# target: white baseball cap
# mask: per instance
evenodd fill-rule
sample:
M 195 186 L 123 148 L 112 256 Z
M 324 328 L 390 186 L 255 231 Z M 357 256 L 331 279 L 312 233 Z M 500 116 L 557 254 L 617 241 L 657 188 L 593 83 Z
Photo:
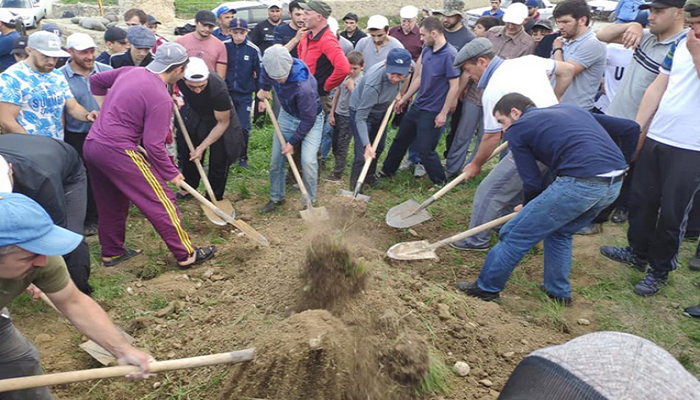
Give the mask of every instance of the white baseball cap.
M 97 47 L 92 37 L 85 33 L 74 33 L 67 38 L 67 49 L 74 49 L 80 51 Z
M 9 172 L 9 165 L 4 158 L 0 154 L 0 192 L 12 192 L 12 185 L 10 181 Z
M 384 29 L 384 28 L 389 26 L 389 22 L 388 20 L 385 16 L 379 15 L 372 15 L 368 20 L 367 25 L 367 29 Z
M 506 9 L 502 19 L 504 23 L 512 23 L 518 25 L 522 24 L 528 16 L 528 9 L 526 5 L 522 3 L 517 2 L 512 4 Z
M 0 8 L 0 22 L 7 24 L 11 24 L 15 23 L 16 17 L 18 16 L 6 9 Z
M 410 6 L 405 6 L 400 9 L 400 17 L 403 19 L 410 19 L 417 18 L 418 13 L 418 9 L 416 7 L 409 5 Z
M 184 76 L 185 80 L 193 82 L 202 82 L 207 80 L 209 76 L 210 71 L 204 60 L 198 57 L 190 57 L 189 62 L 186 67 Z

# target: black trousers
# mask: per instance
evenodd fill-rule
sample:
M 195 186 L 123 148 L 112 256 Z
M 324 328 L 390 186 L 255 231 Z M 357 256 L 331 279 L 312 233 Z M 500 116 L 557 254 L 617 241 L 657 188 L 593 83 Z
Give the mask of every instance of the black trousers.
M 461 118 L 463 103 L 460 99 L 455 110 L 451 115 L 449 123 L 449 131 L 446 137 L 446 145 L 444 153 L 442 158 L 447 158 L 449 151 L 457 131 Z
M 97 224 L 98 216 L 97 208 L 90 183 L 88 178 L 87 195 L 87 210 L 85 220 L 85 225 Z M 64 133 L 64 141 L 73 147 L 78 153 L 82 160 L 83 156 L 83 146 L 87 133 L 72 132 L 65 130 Z
M 335 126 L 333 127 L 332 140 L 332 149 L 335 161 L 333 172 L 335 174 L 341 175 L 344 171 L 346 167 L 349 145 L 352 138 L 351 120 L 349 116 L 343 116 L 335 113 Z
M 365 148 L 362 145 L 357 133 L 355 122 L 355 110 L 350 110 L 350 122 L 352 131 L 355 138 L 354 143 L 354 156 L 351 173 L 350 182 L 350 190 L 354 190 L 365 162 L 364 155 Z M 383 118 L 384 114 L 370 114 L 367 119 L 366 122 L 370 144 L 374 142 Z M 365 179 L 365 183 L 371 183 L 374 179 L 376 171 L 377 163 L 385 147 L 386 135 L 386 127 L 376 152 L 376 156 L 370 165 L 367 175 Z
M 647 259 L 655 273 L 666 274 L 677 267 L 677 253 L 685 232 L 689 213 L 693 205 L 693 200 L 700 187 L 700 151 L 692 151 L 666 145 L 647 137 L 635 165 L 635 172 L 631 183 L 628 240 L 635 254 L 640 258 Z

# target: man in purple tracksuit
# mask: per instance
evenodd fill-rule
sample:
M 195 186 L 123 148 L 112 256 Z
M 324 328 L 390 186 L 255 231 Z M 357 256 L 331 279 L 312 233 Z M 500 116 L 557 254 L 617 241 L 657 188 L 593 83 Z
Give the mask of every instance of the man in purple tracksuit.
M 91 91 L 101 105 L 101 114 L 91 128 L 84 145 L 84 158 L 89 171 L 98 210 L 100 216 L 98 230 L 104 265 L 111 266 L 139 254 L 138 250 L 124 248 L 126 222 L 130 201 L 134 203 L 152 224 L 175 257 L 180 268 L 188 268 L 201 263 L 214 256 L 215 247 L 194 248 L 182 225 L 174 194 L 166 185 L 166 181 L 178 186 L 185 179 L 168 157 L 164 146 L 172 117 L 173 101 L 166 88 L 166 84 L 174 84 L 183 77 L 188 58 L 186 50 L 178 43 L 170 42 L 159 46 L 154 60 L 146 68 L 126 67 L 90 76 Z M 148 161 L 137 147 L 142 143 L 147 153 Z

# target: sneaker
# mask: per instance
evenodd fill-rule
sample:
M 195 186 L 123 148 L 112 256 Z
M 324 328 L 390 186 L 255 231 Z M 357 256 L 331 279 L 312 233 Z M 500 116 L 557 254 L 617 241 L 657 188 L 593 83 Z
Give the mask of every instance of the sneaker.
M 624 223 L 628 221 L 628 211 L 620 209 L 615 209 L 610 221 L 616 224 L 620 224 Z
M 689 269 L 695 271 L 700 271 L 700 252 L 698 252 L 694 257 L 689 260 Z
M 84 236 L 87 237 L 93 236 L 97 234 L 98 227 L 96 223 L 89 223 L 91 224 L 86 224 L 84 227 Z
M 327 180 L 336 182 L 341 180 L 342 179 L 342 175 L 341 173 L 331 172 L 326 178 Z
M 481 290 L 478 286 L 476 282 L 459 282 L 455 285 L 458 290 L 472 297 L 478 298 L 485 301 L 492 301 L 499 300 L 500 296 L 499 292 L 489 292 Z
M 629 265 L 633 268 L 641 272 L 646 272 L 647 261 L 636 256 L 630 247 L 626 247 L 602 246 L 600 249 L 600 253 L 607 258 L 611 260 Z
M 452 243 L 450 243 L 450 246 L 456 249 L 464 251 L 474 251 L 485 252 L 489 251 L 490 247 L 488 244 L 484 246 L 475 246 L 471 245 L 468 243 L 468 239 L 463 239 L 463 240 Z
M 402 171 L 410 169 L 414 164 L 410 159 L 407 158 L 403 160 L 399 167 L 399 171 Z
M 695 305 L 697 306 L 688 307 L 684 309 L 684 312 L 690 316 L 696 318 L 700 318 L 700 305 Z
M 300 187 L 298 183 L 294 183 L 293 185 L 292 183 L 292 189 L 296 191 L 300 191 Z
M 178 191 L 175 194 L 177 200 L 188 200 L 192 198 L 192 196 L 191 194 L 186 192 L 184 193 Z
M 551 294 L 547 291 L 543 283 L 542 285 L 539 285 L 539 289 L 547 295 L 549 299 L 553 300 L 555 302 L 565 307 L 569 307 L 572 305 L 572 301 L 571 297 L 558 297 Z
M 575 234 L 579 235 L 590 235 L 599 234 L 603 232 L 603 228 L 601 223 L 592 223 L 587 226 L 581 229 Z
M 416 178 L 420 178 L 426 175 L 426 171 L 424 166 L 421 164 L 415 164 L 414 173 L 414 177 Z
M 273 212 L 276 208 L 284 204 L 285 200 L 283 199 L 284 200 L 277 201 L 271 200 L 263 207 L 258 211 L 261 213 L 269 213 Z
M 240 159 L 239 162 L 239 166 L 243 168 L 247 169 L 248 167 L 247 159 Z
M 638 283 L 634 288 L 634 293 L 638 295 L 646 297 L 655 295 L 659 292 L 662 287 L 666 284 L 668 279 L 667 275 L 665 276 L 658 276 L 651 270 L 649 270 L 643 280 Z

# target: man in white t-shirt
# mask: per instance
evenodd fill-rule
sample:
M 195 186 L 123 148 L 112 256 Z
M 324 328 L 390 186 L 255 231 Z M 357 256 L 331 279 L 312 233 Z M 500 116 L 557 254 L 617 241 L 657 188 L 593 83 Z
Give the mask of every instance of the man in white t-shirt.
M 630 63 L 634 50 L 626 48 L 621 44 L 613 43 L 607 44 L 605 73 L 602 85 L 603 91 L 600 97 L 596 100 L 595 107 L 598 111 L 605 113 L 612 99 L 613 99 L 622 80 L 626 69 Z
M 685 230 L 688 212 L 692 206 L 692 200 L 700 188 L 700 114 L 697 109 L 700 96 L 700 0 L 690 0 L 686 5 L 686 22 L 692 29 L 672 46 L 659 70 L 659 74 L 646 91 L 635 119 L 643 128 L 649 126 L 646 138 L 640 137 L 641 145 L 631 186 L 628 238 L 629 247 L 602 246 L 601 253 L 608 258 L 631 265 L 642 272 L 649 265 L 646 275 L 634 288 L 635 293 L 641 296 L 654 296 L 667 281 L 669 272 L 677 268 L 677 254 Z
M 484 136 L 474 158 L 464 169 L 468 180 L 478 175 L 489 156 L 495 150 L 501 139 L 501 126 L 493 115 L 493 108 L 500 98 L 506 94 L 514 92 L 527 96 L 539 107 L 547 107 L 558 103 L 558 98 L 565 92 L 574 76 L 574 67 L 567 63 L 530 55 L 509 60 L 504 60 L 495 55 L 492 43 L 487 38 L 476 38 L 462 48 L 455 59 L 454 65 L 462 68 L 463 76 L 467 75 L 484 91 L 482 96 Z M 511 212 L 514 206 L 522 203 L 522 194 L 523 184 L 516 170 L 513 158 L 509 153 L 496 165 L 478 187 L 473 201 L 470 228 L 477 226 Z M 484 251 L 489 249 L 490 232 L 486 231 L 451 245 L 461 250 L 479 250 Z M 550 78 L 556 76 L 556 88 L 552 88 Z

